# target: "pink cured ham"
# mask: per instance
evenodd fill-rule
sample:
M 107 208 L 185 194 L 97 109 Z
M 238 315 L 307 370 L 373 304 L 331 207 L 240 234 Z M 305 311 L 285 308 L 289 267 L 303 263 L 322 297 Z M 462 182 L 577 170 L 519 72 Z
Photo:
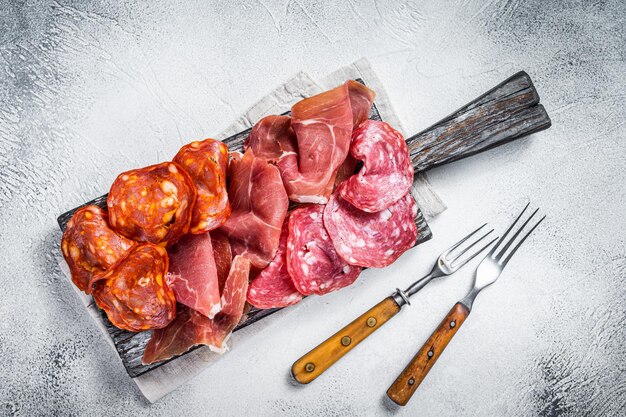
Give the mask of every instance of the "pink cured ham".
M 417 213 L 417 207 L 410 193 L 379 213 L 370 213 L 362 211 L 353 206 L 340 196 L 343 183 L 333 194 L 329 203 L 324 210 L 324 225 L 338 254 L 350 264 L 365 267 L 372 267 L 381 268 L 387 266 L 393 262 L 403 253 L 415 244 L 418 232 L 414 220 Z
M 348 81 L 344 85 L 298 102 L 292 108 L 292 116 L 269 116 L 257 122 L 246 142 L 246 146 L 252 148 L 255 154 L 268 159 L 278 166 L 290 200 L 303 203 L 326 203 L 334 185 L 337 172 L 348 154 L 353 127 L 367 118 L 374 98 L 374 93 L 366 87 L 353 81 Z
M 345 287 L 353 283 L 357 279 L 362 269 L 358 266 L 350 265 L 338 255 L 329 236 L 324 227 L 323 220 L 324 205 L 310 205 L 304 207 L 296 208 L 290 215 L 288 222 L 289 234 L 287 242 L 287 267 L 294 284 L 298 291 L 306 295 L 315 294 L 322 295 Z
M 232 261 L 232 253 L 230 245 L 226 236 L 218 231 L 210 232 L 214 256 L 219 284 L 219 290 L 221 295 L 227 278 L 229 273 Z
M 267 162 L 265 158 L 256 157 L 251 149 L 248 149 L 240 160 L 232 159 L 230 163 L 229 184 L 228 193 L 233 213 L 219 230 L 228 237 L 234 255 L 242 255 L 248 258 L 254 267 L 263 268 L 272 260 L 278 247 L 282 225 L 285 219 L 289 202 L 278 169 Z
M 369 114 L 376 95 L 374 91 L 355 81 L 350 80 L 346 83 L 348 86 L 350 103 L 353 116 L 353 128 L 357 127 L 363 122 L 369 118 Z
M 266 268 L 262 270 L 256 278 L 251 283 L 248 290 L 247 301 L 253 306 L 262 309 L 277 308 L 295 304 L 302 300 L 303 296 L 295 287 L 287 268 L 286 260 L 288 229 L 287 220 L 283 226 L 278 249 L 274 258 Z
M 382 211 L 403 197 L 409 190 L 413 181 L 414 170 L 409 157 L 409 151 L 403 136 L 388 124 L 380 121 L 366 120 L 353 133 L 350 152 L 353 157 L 364 162 L 363 166 L 358 173 L 347 179 L 341 190 L 341 197 L 349 202 L 358 209 L 372 213 Z
M 180 239 L 173 247 L 168 250 L 169 258 L 169 271 L 167 277 L 168 284 L 173 291 L 178 302 L 185 305 L 210 318 L 214 317 L 220 310 L 220 295 L 218 275 L 210 234 L 206 233 L 199 235 L 189 234 Z
M 188 307 L 180 307 L 174 321 L 164 329 L 154 331 L 148 343 L 142 360 L 143 364 L 149 364 L 166 360 L 183 353 L 197 345 L 207 345 L 214 351 L 222 352 L 226 350 L 225 342 L 240 321 L 245 304 L 250 268 L 250 261 L 240 256 L 234 258 L 228 278 L 226 282 L 222 296 L 222 309 L 212 320 Z

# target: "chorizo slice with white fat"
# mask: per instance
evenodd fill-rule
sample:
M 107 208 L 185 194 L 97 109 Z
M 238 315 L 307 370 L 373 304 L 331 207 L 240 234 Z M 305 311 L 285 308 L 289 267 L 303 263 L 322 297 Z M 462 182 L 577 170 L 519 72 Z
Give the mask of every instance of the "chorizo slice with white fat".
M 368 120 L 360 124 L 353 134 L 349 152 L 354 158 L 363 161 L 363 165 L 357 174 L 353 175 L 345 181 L 345 185 L 341 189 L 341 197 L 359 209 L 368 212 L 378 212 L 384 210 L 403 197 L 409 190 L 413 181 L 414 170 L 410 160 L 408 147 L 402 134 L 394 129 L 388 123 L 372 120 Z
M 81 290 L 89 294 L 91 290 L 90 282 L 95 275 L 102 274 L 128 253 L 136 243 L 118 234 L 109 226 L 107 213 L 98 206 L 90 205 L 77 210 L 67 224 L 61 241 L 62 253 L 69 267 L 73 283 Z
M 297 290 L 306 295 L 315 294 L 322 295 L 345 287 L 353 283 L 361 272 L 360 266 L 350 265 L 338 255 L 329 236 L 324 227 L 323 219 L 324 205 L 310 205 L 297 208 L 290 213 L 288 224 L 288 235 L 286 256 L 288 271 Z
M 165 278 L 168 270 L 168 258 L 166 250 L 159 246 L 149 243 L 141 243 L 136 246 L 122 259 L 104 274 L 96 278 L 93 293 L 94 298 L 98 306 L 105 311 L 112 324 L 121 329 L 135 332 L 166 327 L 174 318 L 176 314 L 176 302 L 174 294 L 168 285 Z
M 193 208 L 196 198 L 196 188 L 191 178 L 180 165 L 171 161 L 125 172 L 118 176 L 111 187 L 107 200 L 110 225 L 122 235 L 139 242 L 149 242 L 166 246 L 175 243 L 178 239 L 189 231 Z
M 213 139 L 207 139 L 202 141 L 196 141 L 182 147 L 173 159 L 173 162 L 177 163 L 190 175 L 197 189 L 197 198 L 192 213 L 190 232 L 196 234 L 203 233 L 217 228 L 227 219 L 231 212 L 231 208 L 228 199 L 226 180 L 228 165 L 228 148 L 223 142 Z
M 379 213 L 369 213 L 358 209 L 340 197 L 342 184 L 333 194 L 324 211 L 324 225 L 338 254 L 350 264 L 365 267 L 372 267 L 381 268 L 389 265 L 415 244 L 418 233 L 414 220 L 417 213 L 417 207 L 410 193 Z

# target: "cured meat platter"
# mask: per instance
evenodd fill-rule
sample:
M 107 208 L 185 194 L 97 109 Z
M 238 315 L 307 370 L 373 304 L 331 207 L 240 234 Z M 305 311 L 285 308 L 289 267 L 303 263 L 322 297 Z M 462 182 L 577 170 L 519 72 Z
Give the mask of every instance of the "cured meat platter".
M 543 106 L 539 104 L 539 97 L 529 76 L 523 72 L 519 72 L 494 88 L 426 130 L 406 139 L 411 163 L 416 173 L 469 156 L 487 149 L 547 128 L 552 124 Z M 163 361 L 146 365 L 141 362 L 151 334 L 149 331 L 132 332 L 118 328 L 111 323 L 104 312 L 100 309 L 102 320 L 113 341 L 124 366 L 131 377 L 139 376 L 167 362 Z M 234 330 L 234 332 L 268 316 L 278 310 L 277 308 L 259 309 L 252 307 L 247 312 Z M 63 232 L 76 211 L 87 205 L 94 205 L 107 210 L 107 195 L 103 195 L 59 216 L 58 222 Z M 419 209 L 414 219 L 418 237 L 415 246 L 430 239 L 433 235 Z M 244 141 L 250 136 L 250 129 L 229 137 L 223 141 L 231 151 L 243 151 Z M 370 120 L 382 120 L 374 102 L 369 113 Z

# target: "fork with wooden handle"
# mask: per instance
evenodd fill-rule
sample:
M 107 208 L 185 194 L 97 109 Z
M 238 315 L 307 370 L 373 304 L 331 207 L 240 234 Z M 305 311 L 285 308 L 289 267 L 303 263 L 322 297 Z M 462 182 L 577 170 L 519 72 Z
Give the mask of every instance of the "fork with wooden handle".
M 538 211 L 537 208 L 517 231 L 499 251 L 498 248 L 502 246 L 506 238 L 521 218 L 529 205 L 528 203 L 514 222 L 479 265 L 476 271 L 474 285 L 466 297 L 455 304 L 436 330 L 426 342 L 387 391 L 388 397 L 399 405 L 406 405 L 409 400 L 441 354 L 468 316 L 477 295 L 481 290 L 495 282 L 508 262 L 522 244 L 540 223 L 544 220 L 544 216 L 530 228 L 509 252 L 511 246 Z
M 410 304 L 409 297 L 416 293 L 433 279 L 452 274 L 476 256 L 497 239 L 497 237 L 485 245 L 480 247 L 475 246 L 485 239 L 493 230 L 483 233 L 479 239 L 469 240 L 487 225 L 484 224 L 451 247 L 440 255 L 430 273 L 414 283 L 404 291 L 399 289 L 393 294 L 386 298 L 296 361 L 290 371 L 297 382 L 304 384 L 308 383 L 315 379 L 357 345 L 397 314 L 405 304 Z

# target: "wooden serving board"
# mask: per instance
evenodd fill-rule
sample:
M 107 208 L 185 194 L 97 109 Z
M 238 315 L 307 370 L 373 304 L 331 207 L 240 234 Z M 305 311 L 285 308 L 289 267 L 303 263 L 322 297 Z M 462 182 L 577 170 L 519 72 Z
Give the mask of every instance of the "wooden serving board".
M 431 127 L 407 139 L 407 142 L 415 171 L 421 171 L 466 157 L 490 148 L 550 127 L 551 122 L 543 106 L 539 104 L 539 97 L 529 76 L 524 72 L 519 72 L 494 88 Z M 102 320 L 130 377 L 137 377 L 169 361 L 148 365 L 142 365 L 141 359 L 151 333 L 149 331 L 136 333 L 118 329 L 110 323 L 104 312 L 100 310 Z M 266 317 L 280 309 L 261 310 L 251 307 L 246 317 L 234 331 L 238 330 Z M 76 210 L 86 205 L 95 204 L 106 210 L 106 194 L 60 215 L 57 220 L 62 231 Z M 432 238 L 432 233 L 419 209 L 415 221 L 418 231 L 416 246 Z M 242 150 L 243 142 L 250 132 L 249 129 L 223 140 L 232 152 Z M 382 120 L 374 102 L 370 114 L 370 119 Z

